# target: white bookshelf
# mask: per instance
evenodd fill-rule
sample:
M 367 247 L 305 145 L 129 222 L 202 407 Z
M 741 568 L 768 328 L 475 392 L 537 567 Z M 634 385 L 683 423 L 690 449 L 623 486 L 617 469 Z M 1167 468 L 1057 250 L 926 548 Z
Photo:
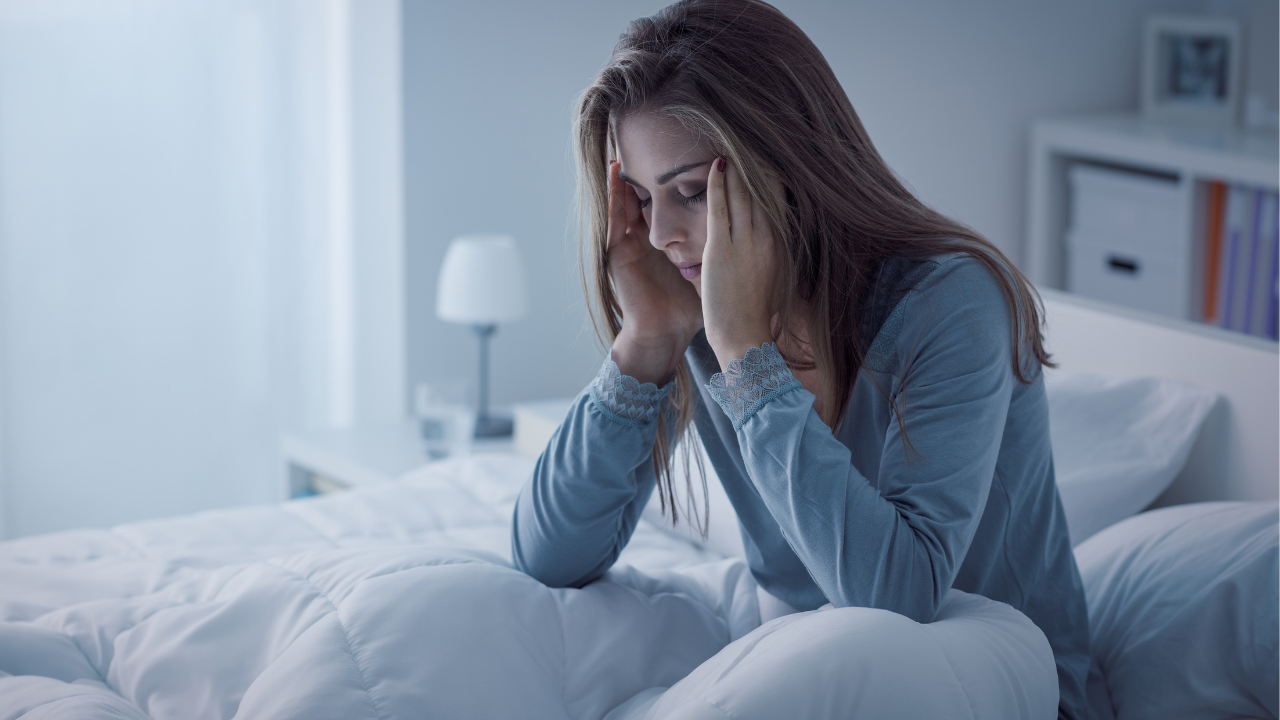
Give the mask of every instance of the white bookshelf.
M 1111 114 L 1039 120 L 1033 123 L 1031 137 L 1030 174 L 1024 268 L 1037 286 L 1066 290 L 1066 235 L 1070 214 L 1069 168 L 1075 163 L 1084 162 L 1174 179 L 1183 198 L 1175 237 L 1168 238 L 1173 251 L 1183 259 L 1184 274 L 1178 308 L 1170 310 L 1172 315 L 1198 321 L 1202 307 L 1203 229 L 1208 182 L 1217 181 L 1280 189 L 1280 146 L 1275 131 L 1263 132 L 1233 128 L 1179 125 L 1145 120 L 1135 114 Z

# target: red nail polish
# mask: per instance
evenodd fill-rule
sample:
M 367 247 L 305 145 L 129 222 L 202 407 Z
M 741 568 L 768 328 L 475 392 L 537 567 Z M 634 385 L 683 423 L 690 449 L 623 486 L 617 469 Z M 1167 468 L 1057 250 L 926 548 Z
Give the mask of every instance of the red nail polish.
M 724 158 L 719 158 L 717 161 L 717 170 L 722 173 L 725 172 L 726 165 Z

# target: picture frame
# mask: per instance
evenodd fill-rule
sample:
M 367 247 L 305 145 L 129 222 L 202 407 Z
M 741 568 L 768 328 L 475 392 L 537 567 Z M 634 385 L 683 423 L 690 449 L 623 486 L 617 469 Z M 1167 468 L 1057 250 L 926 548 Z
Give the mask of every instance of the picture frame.
M 1236 124 L 1239 110 L 1242 68 L 1241 28 L 1235 20 L 1216 17 L 1156 15 L 1147 19 L 1144 30 L 1141 110 L 1144 117 L 1155 120 L 1222 125 Z

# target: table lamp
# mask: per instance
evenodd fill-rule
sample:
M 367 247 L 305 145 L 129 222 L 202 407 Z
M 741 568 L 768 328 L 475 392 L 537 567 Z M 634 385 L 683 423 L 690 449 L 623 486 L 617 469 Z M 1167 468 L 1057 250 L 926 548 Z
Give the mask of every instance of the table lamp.
M 449 245 L 440 271 L 435 312 L 440 319 L 451 322 L 471 325 L 480 341 L 478 402 L 475 429 L 475 438 L 509 437 L 513 431 L 511 418 L 491 415 L 489 411 L 489 341 L 496 330 L 497 324 L 517 319 L 524 314 L 526 307 L 524 279 L 517 247 L 512 237 L 503 235 L 471 235 L 455 238 Z

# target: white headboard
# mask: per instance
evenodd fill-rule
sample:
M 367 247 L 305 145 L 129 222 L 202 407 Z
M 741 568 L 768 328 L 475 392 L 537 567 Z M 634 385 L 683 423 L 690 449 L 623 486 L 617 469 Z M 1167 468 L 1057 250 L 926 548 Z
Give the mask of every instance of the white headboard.
M 1171 319 L 1042 288 L 1046 312 L 1046 346 L 1061 369 L 1080 372 L 1166 377 L 1217 391 L 1225 398 L 1211 413 L 1184 470 L 1155 506 L 1211 500 L 1275 500 L 1280 494 L 1280 357 L 1276 343 L 1186 321 Z

